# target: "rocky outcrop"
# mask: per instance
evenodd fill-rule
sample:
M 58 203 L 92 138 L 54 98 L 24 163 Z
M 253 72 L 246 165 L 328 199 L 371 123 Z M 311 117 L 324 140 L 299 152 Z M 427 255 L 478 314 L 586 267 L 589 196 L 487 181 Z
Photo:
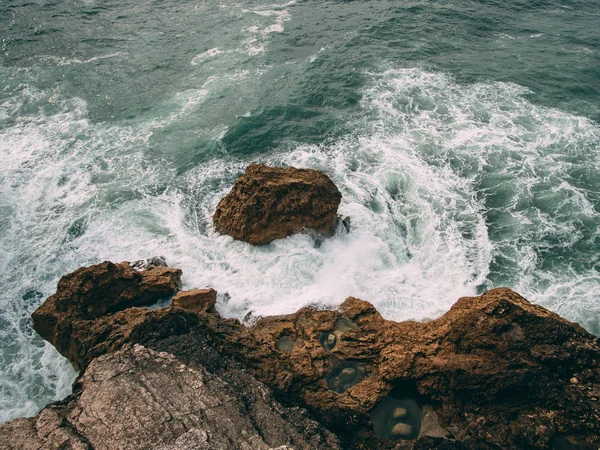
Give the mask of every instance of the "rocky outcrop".
M 305 450 L 334 450 L 340 448 L 335 436 L 309 418 L 304 410 L 284 407 L 273 399 L 271 391 L 242 370 L 230 366 L 224 377 L 209 372 L 204 367 L 186 365 L 169 353 L 161 353 L 136 345 L 95 359 L 79 380 L 76 393 L 64 402 L 46 408 L 34 419 L 18 419 L 0 427 L 0 449 L 60 449 L 133 450 L 144 449 L 167 450 L 228 450 L 237 449 L 260 450 L 288 449 Z
M 341 200 L 341 194 L 333 182 L 319 170 L 271 167 L 260 164 L 254 164 L 247 167 L 245 174 L 238 179 L 230 192 L 219 202 L 213 217 L 214 225 L 217 231 L 254 245 L 262 245 L 307 229 L 327 235 L 333 234 L 337 223 L 337 210 Z
M 394 322 L 383 319 L 370 303 L 350 297 L 336 310 L 303 309 L 292 315 L 262 318 L 249 328 L 214 313 L 214 290 L 183 293 L 169 307 L 157 310 L 130 307 L 121 311 L 95 306 L 106 313 L 85 321 L 89 328 L 86 335 L 78 325 L 69 330 L 70 314 L 54 314 L 61 333 L 48 333 L 50 342 L 73 340 L 78 351 L 66 352 L 77 367 L 87 368 L 91 355 L 114 351 L 125 343 L 141 343 L 157 352 L 165 352 L 187 367 L 202 368 L 220 378 L 241 369 L 273 390 L 275 396 L 287 406 L 302 406 L 340 439 L 342 448 L 353 449 L 564 449 L 592 450 L 600 447 L 600 341 L 579 326 L 529 302 L 509 289 L 496 289 L 477 297 L 461 298 L 444 316 L 429 322 Z M 58 292 L 47 301 L 53 304 L 82 304 L 68 302 L 65 287 L 72 284 L 60 282 Z M 113 298 L 104 300 L 110 305 L 118 304 Z M 123 295 L 114 289 L 111 294 L 119 298 Z M 237 390 L 237 381 L 227 381 Z
M 161 320 L 164 333 L 177 332 L 181 325 L 186 333 L 188 328 L 165 310 L 157 313 L 135 307 L 150 305 L 175 294 L 181 287 L 181 270 L 167 267 L 162 263 L 155 261 L 149 264 L 124 262 L 119 264 L 107 262 L 79 269 L 72 273 L 62 277 L 58 284 L 56 293 L 50 297 L 32 315 L 34 329 L 46 340 L 52 343 L 62 355 L 69 359 L 77 369 L 82 369 L 94 358 L 108 352 L 117 350 L 125 343 L 133 339 L 140 326 L 146 326 L 145 320 Z
M 335 431 L 342 430 L 350 419 L 360 424 L 350 440 L 368 440 L 372 448 L 390 448 L 385 440 L 419 436 L 452 437 L 467 448 L 480 449 L 566 448 L 591 449 L 600 445 L 600 341 L 581 328 L 540 307 L 533 305 L 509 289 L 496 289 L 478 297 L 461 299 L 441 318 L 427 323 L 409 322 L 396 323 L 384 320 L 369 303 L 353 298 L 347 299 L 338 311 L 319 311 L 305 309 L 286 317 L 264 318 L 252 330 L 258 340 L 280 348 L 279 356 L 288 361 L 295 379 L 288 390 L 303 399 L 325 424 Z M 572 448 L 559 446 L 566 439 L 580 443 Z M 427 411 L 435 413 L 436 418 L 427 417 Z

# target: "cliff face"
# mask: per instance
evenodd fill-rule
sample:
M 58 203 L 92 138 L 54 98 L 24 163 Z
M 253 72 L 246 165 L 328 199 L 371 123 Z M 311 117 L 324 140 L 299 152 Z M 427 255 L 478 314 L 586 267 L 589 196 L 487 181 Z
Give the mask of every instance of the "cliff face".
M 215 291 L 191 291 L 178 294 L 170 307 L 154 310 L 140 307 L 150 302 L 144 283 L 126 284 L 127 296 L 119 292 L 118 283 L 97 283 L 90 274 L 104 274 L 107 262 L 67 276 L 69 282 L 59 282 L 58 292 L 34 313 L 34 326 L 77 366 L 87 370 L 76 385 L 74 397 L 47 408 L 35 419 L 22 419 L 0 426 L 0 442 L 30 443 L 51 448 L 56 439 L 99 448 L 265 448 L 289 444 L 290 448 L 339 448 L 336 438 L 325 429 L 336 433 L 340 448 L 355 449 L 597 449 L 600 445 L 600 341 L 575 324 L 529 302 L 509 289 L 497 289 L 477 297 L 460 299 L 443 317 L 426 323 L 387 321 L 369 303 L 355 298 L 348 298 L 335 312 L 305 308 L 292 315 L 264 318 L 248 329 L 235 320 L 222 318 L 214 311 Z M 87 286 L 111 286 L 101 295 L 75 295 Z M 241 421 L 238 434 L 218 421 Z M 142 280 L 156 276 L 147 272 L 166 269 L 152 267 L 139 271 Z M 222 399 L 229 407 L 210 407 L 212 399 Z M 129 264 L 123 262 L 113 273 L 127 272 Z M 305 408 L 321 425 L 311 420 L 298 406 Z M 284 406 L 271 399 L 271 392 Z
M 52 343 L 62 355 L 71 361 L 76 368 L 80 370 L 89 364 L 93 358 L 120 348 L 124 342 L 137 339 L 130 334 L 136 329 L 136 324 L 141 324 L 151 317 L 157 318 L 167 311 L 157 315 L 149 310 L 133 307 L 153 304 L 163 298 L 171 296 L 181 288 L 181 270 L 166 267 L 165 263 L 159 260 L 143 267 L 139 262 L 131 264 L 127 262 L 116 264 L 106 262 L 88 267 L 81 268 L 61 278 L 57 287 L 57 292 L 46 300 L 32 315 L 34 329 L 46 340 Z M 168 319 L 161 317 L 164 327 Z M 167 328 L 166 332 L 176 332 Z
M 184 364 L 171 354 L 156 351 L 137 345 L 133 347 L 126 345 L 122 350 L 94 359 L 80 379 L 74 395 L 65 401 L 46 408 L 35 418 L 15 420 L 0 428 L 0 448 L 13 449 L 112 449 L 116 450 L 143 449 L 172 450 L 189 449 L 224 450 L 237 449 L 260 450 L 292 448 L 308 450 L 340 449 L 335 436 L 313 421 L 300 408 L 285 408 L 273 399 L 270 389 L 228 361 L 219 363 L 230 367 L 219 377 L 202 366 Z

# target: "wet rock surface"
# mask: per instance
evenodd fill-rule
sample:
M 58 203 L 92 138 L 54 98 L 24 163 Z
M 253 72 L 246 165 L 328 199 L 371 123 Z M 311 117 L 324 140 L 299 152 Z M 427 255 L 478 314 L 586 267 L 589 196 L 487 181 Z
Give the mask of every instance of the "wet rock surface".
M 292 315 L 262 318 L 249 328 L 235 320 L 222 318 L 208 307 L 182 309 L 175 300 L 171 306 L 157 310 L 130 307 L 120 311 L 97 307 L 106 313 L 85 321 L 89 329 L 86 339 L 79 338 L 80 328 L 74 326 L 69 334 L 70 315 L 57 315 L 54 327 L 63 331 L 62 340 L 74 339 L 80 352 L 66 352 L 75 364 L 85 369 L 91 360 L 86 352 L 96 355 L 114 351 L 125 343 L 141 343 L 157 352 L 169 354 L 187 367 L 199 367 L 243 390 L 244 383 L 226 378 L 235 369 L 244 371 L 273 390 L 273 395 L 287 407 L 304 406 L 324 427 L 336 433 L 345 449 L 575 449 L 583 450 L 600 447 L 600 340 L 575 324 L 531 303 L 509 289 L 496 289 L 477 297 L 460 299 L 444 316 L 426 323 L 386 321 L 370 303 L 350 297 L 336 310 L 303 309 Z M 46 302 L 52 304 L 67 295 L 60 290 Z M 54 345 L 56 333 L 47 334 Z M 105 300 L 115 306 L 115 299 Z M 119 291 L 111 291 L 120 299 Z
M 396 398 L 392 393 L 384 398 L 371 412 L 371 418 L 376 434 L 387 439 L 395 441 L 402 439 L 406 440 L 413 439 L 419 436 L 423 416 L 422 411 L 415 399 L 408 396 L 404 393 L 403 398 Z
M 339 393 L 343 393 L 361 381 L 365 376 L 365 367 L 353 361 L 339 361 L 338 365 L 333 367 L 327 377 L 327 382 L 329 389 Z
M 260 164 L 252 164 L 247 168 L 245 173 L 237 180 L 232 189 L 219 203 L 213 217 L 215 228 L 220 232 L 255 245 L 262 245 L 307 229 L 326 235 L 332 235 L 337 225 L 337 210 L 341 200 L 341 194 L 333 182 L 319 170 L 271 167 Z

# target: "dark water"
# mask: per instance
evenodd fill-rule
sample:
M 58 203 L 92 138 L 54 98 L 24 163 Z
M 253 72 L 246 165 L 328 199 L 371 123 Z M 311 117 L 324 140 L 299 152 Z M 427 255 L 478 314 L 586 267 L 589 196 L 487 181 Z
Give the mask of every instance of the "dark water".
M 291 312 L 307 304 L 337 305 L 350 294 L 373 302 L 388 319 L 420 319 L 440 316 L 460 295 L 472 295 L 494 286 L 508 286 L 600 335 L 599 268 L 600 2 L 521 1 L 503 2 L 292 1 L 288 3 L 189 1 L 48 1 L 3 0 L 0 9 L 0 287 L 0 420 L 35 412 L 46 403 L 68 393 L 74 375 L 70 366 L 32 332 L 28 315 L 53 291 L 59 276 L 84 264 L 165 255 L 170 264 L 183 268 L 186 286 L 214 286 L 222 295 L 218 309 L 229 316 Z M 344 195 L 340 213 L 352 216 L 353 233 L 336 236 L 317 249 L 307 236 L 295 236 L 258 249 L 215 234 L 209 223 L 214 206 L 249 162 L 320 168 L 332 177 Z

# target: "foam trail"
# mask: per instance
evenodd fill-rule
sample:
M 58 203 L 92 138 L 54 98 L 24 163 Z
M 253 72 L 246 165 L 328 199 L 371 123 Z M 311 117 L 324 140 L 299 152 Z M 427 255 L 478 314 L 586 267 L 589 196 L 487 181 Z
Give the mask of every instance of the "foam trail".
M 288 8 L 296 3 L 294 1 L 283 4 L 278 4 L 266 5 L 252 9 L 242 9 L 242 13 L 250 14 L 261 19 L 254 22 L 258 23 L 243 30 L 250 35 L 245 41 L 246 51 L 247 55 L 254 56 L 264 54 L 268 45 L 269 39 L 269 34 L 276 33 L 282 33 L 284 30 L 284 23 L 291 20 L 291 14 Z
M 0 283 L 3 287 L 0 297 L 0 421 L 18 416 L 35 414 L 41 403 L 65 397 L 76 375 L 69 363 L 57 354 L 53 347 L 42 341 L 31 329 L 30 314 L 55 289 L 58 278 L 82 264 L 97 262 L 95 251 L 86 256 L 73 250 L 91 218 L 98 210 L 98 204 L 107 207 L 113 202 L 120 203 L 142 186 L 158 184 L 158 175 L 168 177 L 173 173 L 165 167 L 145 167 L 140 163 L 150 130 L 147 125 L 137 129 L 93 125 L 88 122 L 85 102 L 75 99 L 62 99 L 53 91 L 41 91 L 29 87 L 3 103 L 3 128 L 0 132 L 0 155 L 4 163 L 0 169 L 0 226 L 3 236 L 0 246 Z M 31 105 L 45 108 L 48 115 L 27 115 L 22 112 Z

